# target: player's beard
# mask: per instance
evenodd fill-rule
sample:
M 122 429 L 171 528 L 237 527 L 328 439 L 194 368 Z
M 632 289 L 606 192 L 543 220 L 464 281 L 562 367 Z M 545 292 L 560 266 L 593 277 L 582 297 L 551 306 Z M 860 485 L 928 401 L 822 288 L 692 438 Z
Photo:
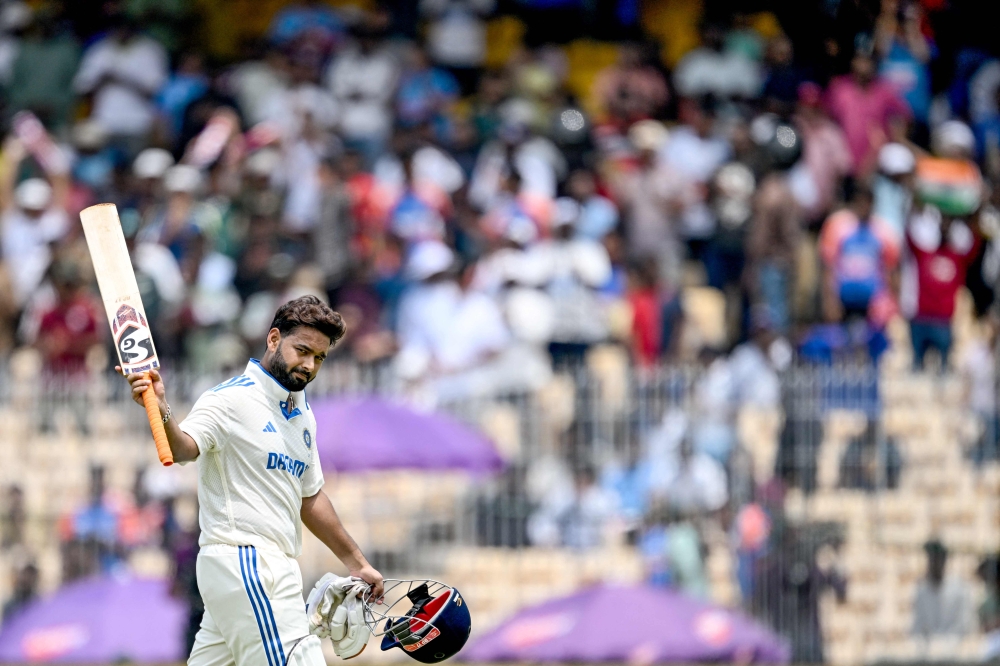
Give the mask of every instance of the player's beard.
M 272 356 L 268 370 L 277 381 L 288 390 L 294 392 L 302 391 L 312 379 L 303 379 L 292 374 L 283 358 L 281 350 L 280 342 L 278 348 Z

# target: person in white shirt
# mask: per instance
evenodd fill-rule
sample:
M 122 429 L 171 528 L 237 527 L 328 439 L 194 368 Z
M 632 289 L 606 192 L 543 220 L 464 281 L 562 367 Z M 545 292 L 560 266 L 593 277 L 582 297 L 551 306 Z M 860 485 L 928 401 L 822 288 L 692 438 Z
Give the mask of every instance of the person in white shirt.
M 301 573 L 294 558 L 300 554 L 303 523 L 348 567 L 351 575 L 371 584 L 373 599 L 382 597 L 383 580 L 345 529 L 323 488 L 323 474 L 315 447 L 317 425 L 304 390 L 316 376 L 331 347 L 346 333 L 343 318 L 314 296 L 304 296 L 279 307 L 266 338 L 267 349 L 261 360 L 251 359 L 243 373 L 204 393 L 181 424 L 173 418 L 162 377 L 155 369 L 147 375 L 129 374 L 133 398 L 142 406 L 142 392 L 153 386 L 174 460 L 181 464 L 199 459 L 199 518 L 201 533 L 196 579 L 205 604 L 205 614 L 188 662 L 189 666 L 264 665 L 326 666 L 318 637 L 311 634 L 303 598 Z
M 337 56 L 326 73 L 326 84 L 339 106 L 339 128 L 346 142 L 353 147 L 357 148 L 372 162 L 381 152 L 392 130 L 393 114 L 392 104 L 399 75 L 399 64 L 388 48 L 380 46 L 375 31 L 359 28 L 357 34 L 357 42 Z
M 93 95 L 92 118 L 99 122 L 113 138 L 126 143 L 127 147 L 140 147 L 152 128 L 157 112 L 152 97 L 166 82 L 168 74 L 168 58 L 165 50 L 157 41 L 137 33 L 131 22 L 124 20 L 109 35 L 90 46 L 85 53 L 74 81 L 74 90 L 79 94 Z
M 28 148 L 18 139 L 11 137 L 4 141 L 0 163 L 0 257 L 7 265 L 13 289 L 14 301 L 19 308 L 26 308 L 34 297 L 52 260 L 52 246 L 62 240 L 70 230 L 70 221 L 64 204 L 70 187 L 66 173 L 54 173 L 49 176 L 50 180 L 32 177 L 16 184 L 16 176 L 24 159 L 28 157 Z

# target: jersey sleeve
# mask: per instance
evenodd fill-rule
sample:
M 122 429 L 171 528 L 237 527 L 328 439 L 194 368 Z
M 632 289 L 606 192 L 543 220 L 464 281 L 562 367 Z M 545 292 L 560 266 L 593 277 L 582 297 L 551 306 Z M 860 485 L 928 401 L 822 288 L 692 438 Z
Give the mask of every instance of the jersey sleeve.
M 311 463 L 304 473 L 301 480 L 301 496 L 304 498 L 311 497 L 317 494 L 324 487 L 324 477 L 318 451 L 315 451 Z
M 218 392 L 209 390 L 198 399 L 188 415 L 180 424 L 181 429 L 195 440 L 200 454 L 218 451 L 223 447 L 227 437 L 228 425 L 230 421 L 229 407 L 223 395 Z

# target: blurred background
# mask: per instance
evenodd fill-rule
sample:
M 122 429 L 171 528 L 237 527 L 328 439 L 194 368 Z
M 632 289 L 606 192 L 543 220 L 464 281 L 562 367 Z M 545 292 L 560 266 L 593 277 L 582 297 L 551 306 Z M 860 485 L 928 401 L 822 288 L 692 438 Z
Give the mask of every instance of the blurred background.
M 158 466 L 143 414 L 111 371 L 114 354 L 77 213 L 95 202 L 117 203 L 175 413 L 181 418 L 200 393 L 240 373 L 249 355 L 258 356 L 274 310 L 287 299 L 313 293 L 344 314 L 349 330 L 310 389 L 329 492 L 352 534 L 386 576 L 434 576 L 460 588 L 473 611 L 474 639 L 460 659 L 481 661 L 772 662 L 852 664 L 1000 659 L 1000 427 L 996 370 L 1000 249 L 1000 55 L 990 3 L 951 0 L 362 0 L 358 4 L 303 0 L 1 0 L 0 22 L 0 662 L 182 663 L 198 626 L 196 468 Z M 306 588 L 339 563 L 308 535 L 301 562 Z M 362 660 L 406 659 L 371 647 Z

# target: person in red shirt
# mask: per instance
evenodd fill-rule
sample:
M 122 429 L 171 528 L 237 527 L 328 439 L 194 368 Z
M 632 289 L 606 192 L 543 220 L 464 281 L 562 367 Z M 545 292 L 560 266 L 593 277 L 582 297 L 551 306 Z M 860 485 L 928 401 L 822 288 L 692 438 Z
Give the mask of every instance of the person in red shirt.
M 48 370 L 57 373 L 72 373 L 81 371 L 84 367 L 87 353 L 92 346 L 100 343 L 99 326 L 103 325 L 104 316 L 97 302 L 86 290 L 83 276 L 78 266 L 69 262 L 58 262 L 52 266 L 51 279 L 57 295 L 57 301 L 53 308 L 46 312 L 41 318 L 36 345 L 42 353 Z
M 916 311 L 910 323 L 915 369 L 922 369 L 926 352 L 934 348 L 941 354 L 942 368 L 946 365 L 952 342 L 951 321 L 954 312 L 957 292 L 964 285 L 968 268 L 976 256 L 981 241 L 977 231 L 955 217 L 942 214 L 932 207 L 927 207 L 922 215 L 912 220 L 907 230 L 907 243 L 914 260 L 917 274 L 917 302 Z

